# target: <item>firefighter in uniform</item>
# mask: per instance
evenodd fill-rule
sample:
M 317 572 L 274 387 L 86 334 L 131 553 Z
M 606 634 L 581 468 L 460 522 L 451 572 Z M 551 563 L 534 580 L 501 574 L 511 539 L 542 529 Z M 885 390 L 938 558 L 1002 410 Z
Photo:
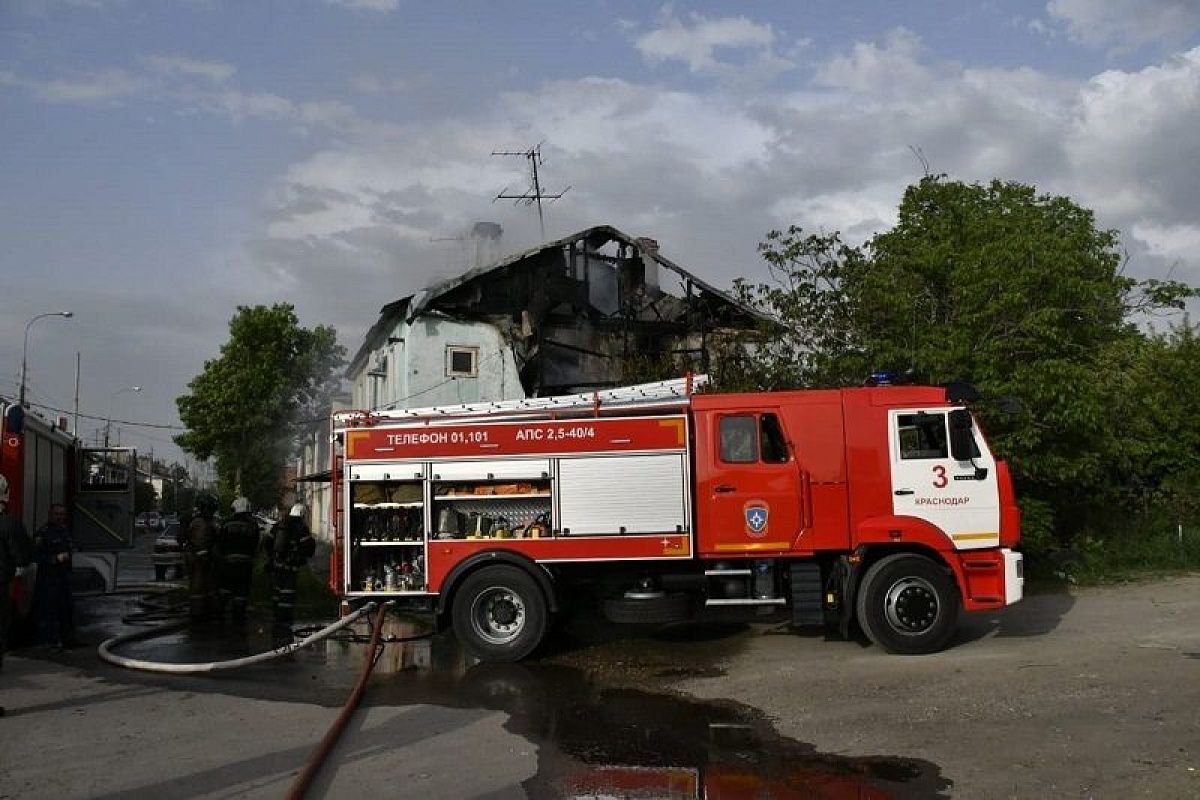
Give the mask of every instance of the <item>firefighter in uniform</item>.
M 213 522 L 217 502 L 211 495 L 203 494 L 197 498 L 193 517 L 184 534 L 183 549 L 188 578 L 190 615 L 196 620 L 210 619 L 216 609 L 216 590 L 213 573 L 214 553 L 216 534 Z
M 303 518 L 305 506 L 297 502 L 291 508 L 287 516 L 273 527 L 267 541 L 268 558 L 273 584 L 272 601 L 275 621 L 278 626 L 290 626 L 293 620 L 296 596 L 297 572 L 315 553 L 315 542 Z
M 250 503 L 246 497 L 237 497 L 232 504 L 232 517 L 220 525 L 217 541 L 217 568 L 221 610 L 228 608 L 232 619 L 239 622 L 245 618 L 252 577 L 254 557 L 259 543 L 259 531 L 256 520 L 250 511 Z

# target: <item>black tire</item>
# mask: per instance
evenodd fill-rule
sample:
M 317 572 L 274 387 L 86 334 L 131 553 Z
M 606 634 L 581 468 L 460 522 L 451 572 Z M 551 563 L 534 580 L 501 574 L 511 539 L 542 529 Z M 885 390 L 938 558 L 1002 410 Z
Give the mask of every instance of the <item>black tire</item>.
M 155 581 L 161 582 L 166 580 L 167 567 L 165 566 L 155 565 Z
M 513 662 L 525 658 L 542 643 L 548 624 L 548 612 L 545 598 L 535 579 L 523 569 L 508 565 L 496 565 L 483 568 L 469 575 L 455 591 L 451 612 L 452 623 L 456 636 L 465 648 L 485 662 Z
M 873 564 L 864 576 L 857 595 L 856 614 L 860 627 L 871 641 L 892 653 L 912 655 L 933 653 L 944 649 L 955 631 L 961 603 L 956 584 L 945 567 L 924 556 L 902 553 L 888 556 Z
M 638 599 L 622 598 L 605 600 L 603 606 L 604 615 L 610 622 L 626 624 L 664 624 L 684 621 L 692 617 L 692 599 L 686 594 L 669 594 L 658 598 Z

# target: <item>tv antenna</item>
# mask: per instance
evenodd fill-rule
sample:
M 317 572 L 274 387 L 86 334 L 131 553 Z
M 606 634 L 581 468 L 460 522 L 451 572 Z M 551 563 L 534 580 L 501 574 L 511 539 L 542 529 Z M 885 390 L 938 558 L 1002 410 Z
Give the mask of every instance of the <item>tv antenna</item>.
M 531 187 L 521 194 L 510 194 L 506 186 L 492 201 L 503 199 L 512 199 L 519 203 L 530 205 L 536 203 L 538 212 L 540 230 L 542 239 L 546 239 L 542 201 L 560 199 L 571 187 L 569 186 L 556 194 L 546 194 L 542 192 L 538 169 L 544 162 L 541 153 L 541 142 L 536 146 L 524 151 L 492 151 L 491 156 L 518 156 L 526 158 L 529 163 L 531 178 Z

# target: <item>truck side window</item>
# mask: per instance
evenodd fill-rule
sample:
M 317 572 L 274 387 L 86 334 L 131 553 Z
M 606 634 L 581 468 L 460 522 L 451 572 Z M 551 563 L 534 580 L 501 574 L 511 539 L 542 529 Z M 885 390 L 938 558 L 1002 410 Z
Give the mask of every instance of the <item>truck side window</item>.
M 757 461 L 756 420 L 754 416 L 728 416 L 720 418 L 720 457 L 723 462 L 732 463 L 752 463 Z
M 923 413 L 916 414 L 903 414 L 897 416 L 901 460 L 929 459 L 944 459 L 948 457 L 946 418 L 944 413 Z
M 786 463 L 789 459 L 787 443 L 778 419 L 775 414 L 767 413 L 761 416 L 761 437 L 762 461 L 768 463 Z

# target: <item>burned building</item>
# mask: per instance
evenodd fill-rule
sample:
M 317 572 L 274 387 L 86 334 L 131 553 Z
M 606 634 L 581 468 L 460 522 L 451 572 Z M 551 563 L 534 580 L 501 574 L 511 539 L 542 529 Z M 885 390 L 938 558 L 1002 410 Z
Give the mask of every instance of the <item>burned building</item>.
M 385 306 L 348 368 L 355 408 L 392 408 L 520 398 L 583 391 L 693 370 L 707 371 L 715 343 L 760 326 L 766 319 L 663 256 L 653 239 L 635 238 L 609 226 L 597 226 L 475 268 Z M 477 249 L 486 253 L 495 249 L 500 228 L 476 226 L 476 237 L 489 239 Z

